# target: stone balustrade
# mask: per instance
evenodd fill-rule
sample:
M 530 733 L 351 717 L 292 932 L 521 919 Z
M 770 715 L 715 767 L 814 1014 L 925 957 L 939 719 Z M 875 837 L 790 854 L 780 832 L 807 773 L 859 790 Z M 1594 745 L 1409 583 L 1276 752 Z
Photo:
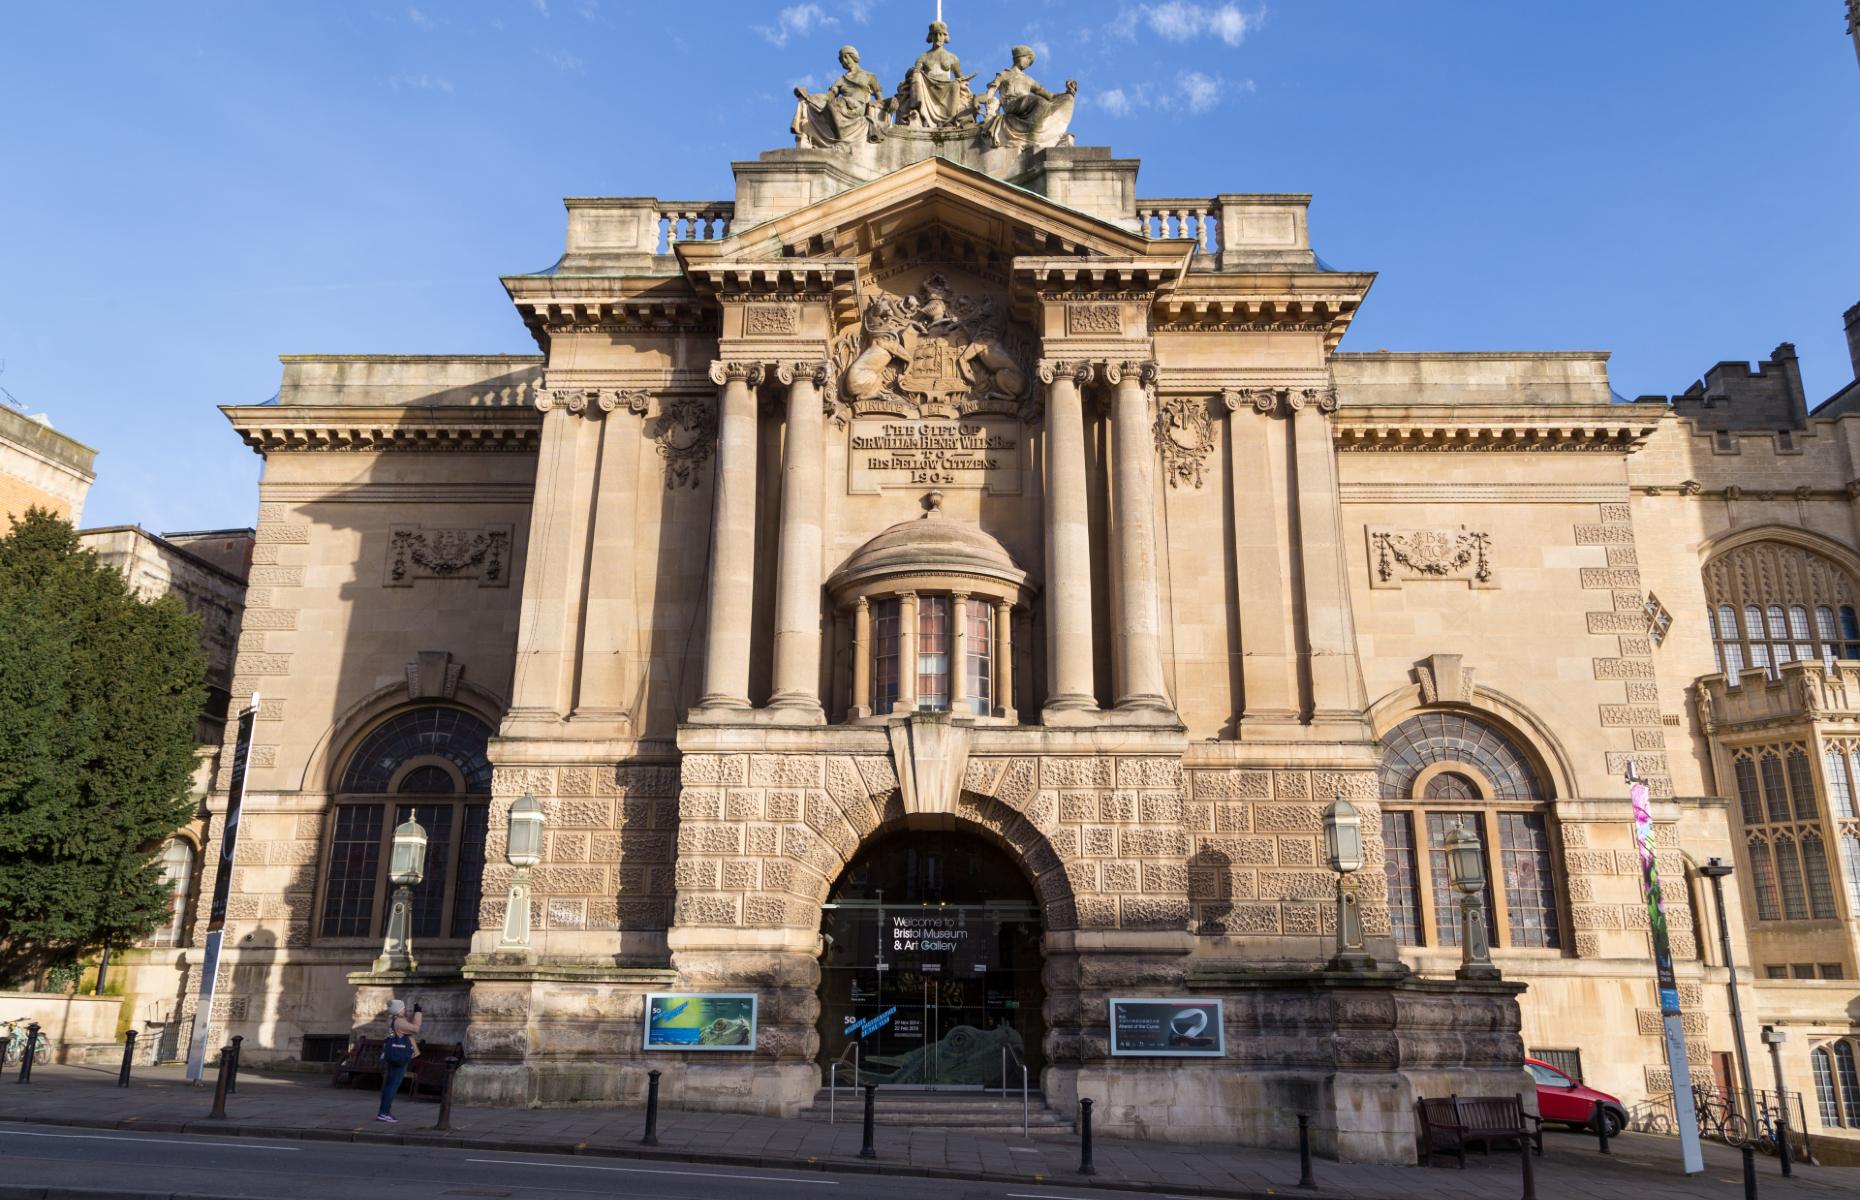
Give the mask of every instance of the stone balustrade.
M 735 204 L 725 201 L 660 201 L 655 209 L 654 226 L 660 233 L 660 241 L 654 252 L 665 254 L 679 241 L 701 241 L 718 240 L 726 236 L 734 216 Z
M 1219 227 L 1219 202 L 1217 198 L 1171 199 L 1138 199 L 1137 206 L 1139 229 L 1145 236 L 1153 238 L 1193 238 L 1198 242 L 1198 253 L 1216 253 L 1220 250 Z
M 1774 678 L 1759 669 L 1742 671 L 1733 685 L 1723 673 L 1702 677 L 1694 693 L 1702 724 L 1718 728 L 1750 726 L 1814 720 L 1860 721 L 1860 662 L 1840 661 L 1830 673 L 1819 660 L 1784 663 Z

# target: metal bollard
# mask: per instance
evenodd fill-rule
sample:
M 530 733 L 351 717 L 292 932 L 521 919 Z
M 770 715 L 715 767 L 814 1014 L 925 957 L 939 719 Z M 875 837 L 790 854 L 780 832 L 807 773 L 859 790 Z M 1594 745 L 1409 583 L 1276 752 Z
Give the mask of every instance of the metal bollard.
M 439 1113 L 434 1130 L 440 1132 L 451 1132 L 451 1116 L 453 1076 L 461 1060 L 456 1056 L 448 1056 L 445 1062 L 446 1072 L 443 1081 Z
M 208 1118 L 215 1119 L 226 1119 L 227 1114 L 225 1110 L 233 1052 L 231 1046 L 225 1046 L 220 1053 L 213 1105 Z
M 21 1063 L 17 1084 L 29 1084 L 41 1027 L 36 1021 L 28 1024 L 28 1035 L 23 1047 Z
M 1599 1100 L 1594 1103 L 1594 1121 L 1598 1139 L 1600 1153 L 1604 1155 L 1611 1155 L 1607 1116 L 1603 1103 Z
M 649 1082 L 644 1132 L 640 1144 L 651 1146 L 658 1145 L 657 1126 L 659 1094 L 661 1078 L 661 1070 L 653 1069 L 648 1072 Z
M 1522 1200 L 1536 1200 L 1533 1159 L 1531 1146 L 1528 1138 L 1520 1138 L 1519 1147 L 1522 1166 L 1523 1183 Z
M 119 1073 L 118 1086 L 122 1088 L 129 1088 L 135 1042 L 137 1037 L 137 1030 L 131 1029 L 126 1031 L 123 1056 Z
M 1745 1200 L 1757 1200 L 1758 1195 L 1756 1171 L 1753 1148 L 1746 1143 L 1741 1148 L 1743 1170 L 1744 1192 Z
M 232 1067 L 227 1087 L 228 1094 L 236 1094 L 238 1076 L 242 1051 L 243 1035 L 236 1035 L 231 1038 L 232 1048 Z
M 1297 1115 L 1300 1168 L 1300 1179 L 1297 1186 L 1306 1189 L 1316 1189 L 1309 1138 L 1309 1115 L 1301 1113 Z
M 866 1083 L 864 1087 L 865 1097 L 863 1131 L 863 1143 L 860 1153 L 860 1157 L 869 1159 L 877 1157 L 875 1147 L 875 1102 L 876 1084 Z
M 1080 1109 L 1081 1157 L 1078 1173 L 1087 1176 L 1096 1174 L 1093 1158 L 1092 1115 L 1093 1100 L 1086 1098 L 1080 1098 Z
M 1780 1172 L 1783 1177 L 1787 1178 L 1792 1176 L 1791 1150 L 1788 1141 L 1788 1128 L 1785 1110 L 1779 1117 L 1776 1126 L 1776 1132 Z

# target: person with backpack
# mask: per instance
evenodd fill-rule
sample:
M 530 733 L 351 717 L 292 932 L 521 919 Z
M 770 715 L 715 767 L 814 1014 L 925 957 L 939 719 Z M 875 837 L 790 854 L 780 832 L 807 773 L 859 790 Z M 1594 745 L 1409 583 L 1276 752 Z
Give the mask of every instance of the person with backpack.
M 418 1050 L 414 1037 L 421 1031 L 422 1012 L 420 1004 L 413 1005 L 410 1019 L 407 1014 L 405 1002 L 399 999 L 389 999 L 386 1017 L 388 1034 L 383 1047 L 383 1067 L 384 1079 L 377 1121 L 397 1124 L 397 1119 L 391 1113 L 392 1103 Z

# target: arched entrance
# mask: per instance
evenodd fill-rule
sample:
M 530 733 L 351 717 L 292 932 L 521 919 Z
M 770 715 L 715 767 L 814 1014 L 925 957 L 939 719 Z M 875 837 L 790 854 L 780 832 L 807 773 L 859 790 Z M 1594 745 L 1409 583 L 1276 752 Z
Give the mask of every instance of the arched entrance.
M 823 1081 L 835 1060 L 845 1060 L 839 1079 L 848 1083 L 855 1045 L 863 1081 L 887 1086 L 957 1088 L 999 1087 L 1020 1085 L 1022 1063 L 1037 1086 L 1042 1062 L 1041 916 L 1033 886 L 1009 855 L 975 836 L 961 833 L 902 831 L 875 839 L 848 864 L 823 908 L 819 1041 Z

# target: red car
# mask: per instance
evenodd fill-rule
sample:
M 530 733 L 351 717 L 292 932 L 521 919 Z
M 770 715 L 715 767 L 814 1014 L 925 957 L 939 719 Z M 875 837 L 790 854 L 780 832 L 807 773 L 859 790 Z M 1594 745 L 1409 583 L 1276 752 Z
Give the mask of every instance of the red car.
M 1627 1126 L 1628 1116 L 1625 1107 L 1614 1097 L 1582 1085 L 1557 1068 L 1541 1061 L 1527 1058 L 1523 1065 L 1536 1081 L 1540 1116 L 1543 1121 L 1593 1129 L 1596 1102 L 1600 1101 L 1610 1137 L 1617 1135 Z

